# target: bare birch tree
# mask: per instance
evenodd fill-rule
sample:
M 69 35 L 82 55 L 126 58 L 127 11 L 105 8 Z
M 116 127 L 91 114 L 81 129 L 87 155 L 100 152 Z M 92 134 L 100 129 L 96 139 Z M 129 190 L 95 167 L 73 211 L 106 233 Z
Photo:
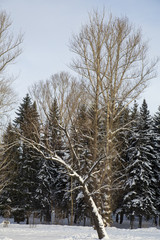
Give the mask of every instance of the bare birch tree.
M 23 40 L 22 34 L 19 34 L 19 35 L 15 37 L 12 33 L 11 31 L 12 21 L 11 21 L 9 16 L 5 11 L 1 11 L 0 14 L 0 119 L 1 125 L 3 119 L 12 108 L 13 107 L 13 103 L 15 103 L 15 94 L 11 86 L 13 79 L 9 77 L 8 78 L 7 70 L 9 65 L 14 63 L 18 56 L 20 55 L 22 51 L 20 46 Z
M 22 39 L 22 35 L 20 34 L 16 37 L 12 34 L 11 30 L 12 22 L 10 19 L 9 15 L 4 11 L 0 11 L 0 130 L 3 131 L 2 127 L 4 127 L 4 123 L 9 112 L 11 111 L 16 100 L 16 97 L 11 85 L 13 80 L 13 79 L 9 78 L 7 73 L 8 65 L 13 64 L 22 51 L 20 46 L 23 40 Z M 3 161 L 3 153 L 4 147 L 1 141 L 0 146 L 0 191 L 1 191 L 7 182 L 8 180 L 5 169 L 8 168 L 7 158 L 6 157 Z M 10 147 L 9 145 L 8 148 Z
M 89 22 L 81 27 L 80 34 L 74 35 L 70 43 L 70 49 L 76 56 L 71 65 L 72 69 L 82 76 L 84 81 L 90 85 L 90 87 L 88 91 L 95 105 L 94 128 L 94 148 L 93 161 L 96 162 L 98 154 L 98 117 L 102 109 L 106 111 L 106 133 L 104 138 L 105 158 L 101 163 L 99 171 L 101 172 L 101 179 L 97 177 L 97 181 L 96 185 L 97 191 L 101 192 L 104 199 L 102 209 L 105 214 L 103 218 L 105 225 L 110 225 L 110 217 L 112 210 L 112 198 L 111 194 L 112 186 L 112 173 L 113 163 L 118 160 L 117 143 L 115 140 L 118 132 L 123 130 L 124 126 L 120 128 L 116 123 L 118 121 L 119 117 L 129 104 L 135 100 L 147 86 L 149 80 L 155 77 L 155 68 L 157 61 L 149 61 L 148 54 L 148 48 L 147 43 L 143 41 L 141 30 L 136 30 L 133 25 L 130 24 L 127 18 L 113 18 L 111 14 L 107 20 L 105 16 L 105 11 L 101 14 L 94 10 L 89 16 Z M 101 189 L 105 184 L 107 191 L 103 192 Z
M 83 88 L 83 84 L 79 83 L 76 78 L 70 75 L 69 73 L 65 72 L 60 72 L 60 73 L 52 75 L 51 78 L 45 81 L 40 81 L 31 86 L 29 89 L 30 96 L 37 102 L 37 105 L 42 119 L 46 118 L 51 107 L 54 99 L 56 98 L 58 103 L 61 118 L 66 125 L 70 120 L 70 116 L 72 115 L 73 116 L 80 102 L 85 101 L 86 97 L 86 94 Z

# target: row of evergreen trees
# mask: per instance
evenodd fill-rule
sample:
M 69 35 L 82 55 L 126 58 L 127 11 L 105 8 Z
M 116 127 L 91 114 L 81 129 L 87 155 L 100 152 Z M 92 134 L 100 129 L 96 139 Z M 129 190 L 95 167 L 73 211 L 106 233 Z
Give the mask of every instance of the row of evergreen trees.
M 123 133 L 125 141 L 124 153 L 125 175 L 124 183 L 122 193 L 121 200 L 119 203 L 119 208 L 115 211 L 121 215 L 126 214 L 130 219 L 131 227 L 132 229 L 135 216 L 139 216 L 139 227 L 143 226 L 142 225 L 142 216 L 146 219 L 154 218 L 156 225 L 157 223 L 157 218 L 160 213 L 160 149 L 160 107 L 156 114 L 152 118 L 145 100 L 144 100 L 139 112 L 138 107 L 136 103 L 131 111 L 131 121 L 130 131 L 124 132 Z
M 56 124 L 55 119 L 59 118 L 58 108 L 56 100 L 54 101 L 48 118 L 44 125 L 44 130 L 42 134 L 40 121 L 35 102 L 33 104 L 28 93 L 16 113 L 17 116 L 11 125 L 10 122 L 3 137 L 4 148 L 7 147 L 2 159 L 6 159 L 8 165 L 5 171 L 9 171 L 8 177 L 10 180 L 9 184 L 5 187 L 0 197 L 1 214 L 6 217 L 13 216 L 16 222 L 24 221 L 26 217 L 28 224 L 30 215 L 35 211 L 41 211 L 41 216 L 45 215 L 45 220 L 50 223 L 51 217 L 51 211 L 55 202 L 54 199 L 58 199 L 56 204 L 59 204 L 60 195 L 64 193 L 57 188 L 65 189 L 64 184 L 66 181 L 65 177 L 59 178 L 59 172 L 62 172 L 59 166 L 51 161 L 46 161 L 41 154 L 40 154 L 34 149 L 23 142 L 21 138 L 21 135 L 38 143 L 42 140 L 46 145 L 50 145 L 53 151 L 57 150 L 61 155 L 62 147 L 60 132 L 56 128 Z
M 73 157 L 63 132 L 59 126 L 61 122 L 57 101 L 55 98 L 44 123 L 40 121 L 36 105 L 37 104 L 32 102 L 28 93 L 17 111 L 15 120 L 9 124 L 3 137 L 3 142 L 5 150 L 3 156 L 7 163 L 7 168 L 9 183 L 3 190 L 0 196 L 0 206 L 1 214 L 6 217 L 13 216 L 17 223 L 26 219 L 29 223 L 29 216 L 36 211 L 40 214 L 40 219 L 45 218 L 46 222 L 51 222 L 51 213 L 54 209 L 56 220 L 67 217 L 71 223 L 77 223 L 86 217 L 90 218 L 90 214 L 84 200 L 83 194 L 78 187 L 78 183 L 68 176 L 64 168 L 49 160 L 47 162 L 42 155 L 32 147 L 27 145 L 21 140 L 21 135 L 38 143 L 42 143 L 63 159 L 67 159 L 74 168 L 81 172 L 83 178 L 92 165 L 92 158 L 94 149 L 92 144 L 94 113 L 94 105 L 89 107 L 84 104 L 77 109 L 77 114 L 71 124 L 70 129 L 71 140 L 77 155 L 81 161 L 81 169 Z M 145 99 L 139 111 L 137 103 L 130 109 L 126 109 L 115 124 L 118 124 L 123 127 L 116 137 L 118 153 L 118 161 L 116 161 L 112 175 L 112 210 L 116 215 L 118 220 L 120 215 L 120 222 L 123 222 L 123 215 L 126 215 L 130 220 L 132 228 L 135 216 L 139 217 L 139 228 L 142 224 L 142 217 L 148 218 L 154 218 L 156 222 L 160 212 L 160 203 L 158 199 L 160 198 L 160 108 L 153 118 L 150 114 Z M 98 125 L 99 136 L 98 141 L 99 152 L 103 158 L 103 148 L 105 132 L 105 114 L 101 114 Z M 94 184 L 94 176 L 90 176 L 90 180 L 88 184 L 91 192 Z M 99 209 L 103 217 L 103 207 L 105 200 Z M 98 200 L 95 193 L 94 197 L 98 205 Z M 106 190 L 103 190 L 103 197 Z

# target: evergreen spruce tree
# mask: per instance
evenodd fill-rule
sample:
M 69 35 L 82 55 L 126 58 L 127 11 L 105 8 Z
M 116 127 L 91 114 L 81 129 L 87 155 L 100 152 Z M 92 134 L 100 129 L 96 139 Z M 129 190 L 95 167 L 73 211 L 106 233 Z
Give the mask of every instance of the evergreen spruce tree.
M 126 181 L 126 175 L 127 157 L 127 153 L 129 145 L 130 130 L 131 126 L 130 111 L 127 107 L 119 117 L 115 124 L 118 124 L 120 130 L 117 135 L 116 138 L 117 143 L 118 161 L 116 161 L 113 167 L 113 193 L 112 195 L 114 200 L 113 203 L 113 212 L 116 213 L 116 221 L 122 223 L 123 221 L 123 214 L 124 216 L 123 207 L 123 203 L 124 188 L 124 184 Z
M 134 217 L 137 216 L 139 217 L 139 228 L 142 224 L 142 218 L 143 216 L 147 218 L 152 217 L 156 215 L 155 202 L 155 191 L 153 187 L 154 183 L 153 162 L 155 158 L 155 153 L 151 143 L 152 135 L 153 134 L 152 129 L 152 122 L 151 118 L 146 101 L 144 100 L 141 109 L 140 107 L 140 112 L 139 117 L 137 122 L 133 124 L 132 129 L 132 134 L 130 138 L 130 145 L 128 151 L 128 164 L 126 169 L 127 179 L 125 185 L 125 189 L 126 193 L 123 198 L 123 209 L 127 216 L 130 218 L 131 228 L 133 228 Z M 137 114 L 136 111 L 132 113 L 133 115 Z
M 54 207 L 57 220 L 63 217 L 63 216 L 68 210 L 68 201 L 67 203 L 65 197 L 66 189 L 66 185 L 68 181 L 68 178 L 63 167 L 56 163 L 48 160 L 48 161 L 44 163 L 44 167 L 47 169 L 48 173 L 48 181 L 47 185 L 48 193 L 48 199 L 50 199 L 50 206 L 49 204 L 47 208 L 48 210 L 47 219 L 49 220 L 51 216 L 50 214 L 51 212 L 51 208 L 53 208 Z M 45 127 L 44 138 L 43 140 L 46 145 L 50 150 L 54 152 L 62 158 L 65 157 L 64 150 L 64 144 L 62 140 L 62 132 L 60 126 L 59 128 L 60 120 L 60 116 L 59 109 L 57 101 L 57 99 L 55 98 L 49 112 L 47 121 Z M 61 201 L 58 200 L 61 199 Z
M 86 173 L 89 172 L 91 165 L 92 153 L 91 155 L 92 137 L 92 131 L 90 127 L 91 127 L 92 121 L 89 115 L 94 110 L 92 109 L 88 110 L 85 104 L 81 104 L 77 110 L 77 114 L 75 119 L 74 120 L 71 130 L 72 143 L 74 147 L 78 159 L 75 159 L 74 156 L 71 156 L 71 164 L 78 173 L 81 173 L 82 177 L 85 177 Z M 85 221 L 86 217 L 90 217 L 90 215 L 87 207 L 85 203 L 83 194 L 82 194 L 81 190 L 78 189 L 72 193 L 73 209 L 74 207 L 73 213 L 74 211 L 74 223 L 78 223 L 78 222 L 83 220 L 85 225 Z M 75 180 L 73 183 L 71 179 L 72 186 L 70 187 L 73 189 L 78 188 L 78 184 Z M 90 179 L 89 183 L 91 188 L 91 182 L 92 180 Z
M 46 221 L 44 222 L 50 223 L 51 221 L 52 202 L 52 190 L 51 188 L 52 178 L 51 174 L 49 170 L 48 161 L 42 158 L 41 161 L 41 166 L 38 172 L 37 171 L 38 186 L 36 192 L 37 197 L 38 201 L 39 204 L 38 204 L 41 214 L 41 220 L 42 222 L 42 218 Z
M 3 174 L 4 178 L 5 176 L 5 181 L 7 184 L 4 188 L 0 195 L 0 205 L 1 213 L 4 217 L 8 217 L 7 218 L 11 216 L 12 207 L 14 206 L 14 202 L 13 202 L 11 197 L 14 193 L 14 187 L 13 189 L 14 183 L 13 185 L 15 177 L 16 179 L 17 173 L 17 160 L 19 157 L 19 152 L 18 148 L 16 144 L 17 137 L 15 133 L 14 134 L 14 129 L 11 123 L 9 123 L 7 128 L 3 136 L 4 154 L 3 154 L 2 158 L 4 162 L 3 168 L 1 170 L 0 174 Z
M 49 147 L 53 150 L 51 151 L 55 151 L 57 155 L 63 155 L 62 148 L 62 132 L 59 126 L 60 122 L 60 116 L 59 109 L 57 101 L 57 99 L 55 98 L 51 106 L 51 108 L 49 114 L 48 124 L 49 130 Z
M 39 180 L 37 177 L 38 172 L 41 167 L 41 157 L 38 152 L 31 147 L 27 145 L 22 141 L 20 139 L 20 152 L 21 152 L 19 157 L 18 162 L 17 176 L 14 182 L 16 191 L 17 191 L 17 195 L 15 201 L 16 207 L 25 213 L 27 217 L 27 224 L 28 222 L 28 218 L 30 213 L 36 210 L 40 207 L 39 197 L 37 191 L 39 184 Z M 14 121 L 14 124 L 17 130 L 25 137 L 34 141 L 39 142 L 39 134 L 40 128 L 38 114 L 36 104 L 32 102 L 29 95 L 27 94 L 19 108 L 17 112 L 17 116 Z M 18 214 L 17 212 L 14 214 Z
M 156 199 L 156 206 L 159 217 L 160 215 L 160 200 L 159 202 L 160 196 L 160 106 L 155 114 L 153 118 L 153 126 L 154 136 L 153 141 L 156 152 L 156 160 L 154 162 L 154 168 L 153 166 L 155 176 L 156 184 L 155 183 Z M 157 224 L 157 219 L 155 219 L 155 224 Z M 160 223 L 160 216 L 159 218 L 159 225 Z

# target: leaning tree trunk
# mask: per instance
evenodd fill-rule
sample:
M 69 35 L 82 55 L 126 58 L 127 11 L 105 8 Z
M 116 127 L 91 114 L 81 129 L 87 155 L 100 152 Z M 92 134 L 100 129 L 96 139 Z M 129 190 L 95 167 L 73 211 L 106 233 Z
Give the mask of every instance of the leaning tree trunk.
M 98 209 L 93 199 L 90 195 L 90 194 L 86 185 L 84 183 L 83 188 L 83 190 L 85 198 L 85 200 L 91 212 L 93 221 L 94 222 L 95 228 L 97 232 L 99 239 L 109 239 L 109 238 L 105 229 L 105 227 L 103 221 L 102 216 L 99 214 Z

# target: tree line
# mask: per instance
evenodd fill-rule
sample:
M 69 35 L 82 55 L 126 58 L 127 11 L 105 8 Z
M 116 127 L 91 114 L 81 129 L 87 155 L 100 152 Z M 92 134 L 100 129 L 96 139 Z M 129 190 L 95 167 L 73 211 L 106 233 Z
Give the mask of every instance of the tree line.
M 87 218 L 91 218 L 90 212 L 85 202 L 84 195 L 78 182 L 68 175 L 65 169 L 60 165 L 50 160 L 46 160 L 43 156 L 32 147 L 23 142 L 22 135 L 27 138 L 39 143 L 41 142 L 63 159 L 68 162 L 85 178 L 86 173 L 89 173 L 92 166 L 92 161 L 94 149 L 93 142 L 95 106 L 86 104 L 79 105 L 74 121 L 70 125 L 70 139 L 73 145 L 76 155 L 80 159 L 80 163 L 71 155 L 73 154 L 62 130 L 58 104 L 55 98 L 48 113 L 48 117 L 45 122 L 41 122 L 36 105 L 27 94 L 20 105 L 16 113 L 16 117 L 13 122 L 9 124 L 3 136 L 3 143 L 4 153 L 2 157 L 5 161 L 7 166 L 3 172 L 6 172 L 7 178 L 11 180 L 3 189 L 0 196 L 0 206 L 1 214 L 5 217 L 13 216 L 16 222 L 25 221 L 29 223 L 29 216 L 34 212 L 39 212 L 39 216 L 49 222 L 51 221 L 51 211 L 55 210 L 55 217 L 57 221 L 67 217 L 70 224 L 77 224 L 83 221 Z M 142 227 L 142 218 L 147 220 L 152 219 L 157 223 L 160 212 L 160 206 L 159 202 L 160 192 L 159 188 L 160 180 L 160 158 L 159 154 L 160 142 L 160 107 L 155 116 L 151 117 L 146 101 L 144 100 L 141 107 L 135 102 L 131 109 L 127 108 L 120 116 L 116 125 L 122 126 L 126 125 L 127 127 L 118 133 L 116 140 L 119 148 L 118 161 L 115 160 L 112 175 L 111 202 L 111 207 L 112 211 L 110 217 L 115 214 L 116 220 L 122 223 L 124 214 L 129 218 L 132 229 L 135 217 L 139 217 L 139 227 Z M 105 178 L 100 200 L 99 198 L 99 190 L 97 181 L 101 167 L 101 161 L 96 167 L 95 176 L 90 176 L 88 187 L 92 193 L 102 215 L 102 216 L 109 213 L 104 211 L 105 199 L 103 199 L 105 193 L 107 197 L 108 186 Z M 98 138 L 97 142 L 100 155 L 102 159 L 104 155 L 105 135 L 106 135 L 105 120 L 106 111 L 105 109 L 98 121 Z

